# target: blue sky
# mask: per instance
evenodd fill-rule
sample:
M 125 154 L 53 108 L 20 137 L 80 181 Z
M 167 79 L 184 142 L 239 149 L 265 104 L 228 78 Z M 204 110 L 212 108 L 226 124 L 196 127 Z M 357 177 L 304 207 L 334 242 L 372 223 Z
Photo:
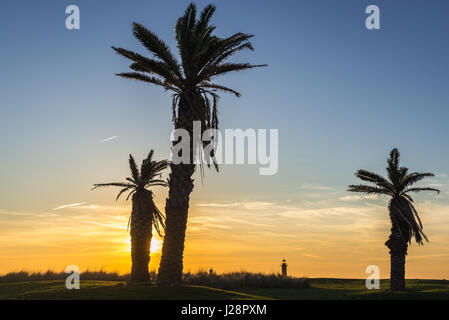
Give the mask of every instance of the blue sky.
M 240 31 L 257 35 L 253 42 L 256 51 L 242 54 L 236 59 L 257 64 L 266 63 L 269 67 L 224 77 L 221 82 L 243 93 L 242 97 L 223 96 L 220 103 L 221 128 L 279 128 L 279 173 L 274 176 L 258 176 L 258 166 L 224 166 L 220 173 L 207 172 L 203 187 L 198 176 L 193 199 L 199 202 L 264 201 L 301 203 L 318 191 L 333 190 L 335 198 L 344 197 L 346 185 L 355 182 L 354 173 L 360 167 L 384 173 L 386 157 L 391 148 L 398 147 L 402 153 L 404 164 L 417 171 L 434 171 L 442 181 L 449 173 L 448 128 L 449 44 L 447 40 L 449 2 L 441 1 L 252 1 L 216 1 L 217 11 L 213 21 L 219 35 L 226 36 Z M 18 1 L 2 2 L 0 36 L 2 44 L 0 52 L 0 146 L 2 153 L 0 160 L 0 203 L 3 210 L 49 210 L 65 203 L 89 202 L 108 203 L 113 202 L 112 191 L 93 192 L 89 189 L 93 183 L 120 179 L 127 174 L 126 157 L 130 152 L 140 159 L 153 147 L 158 157 L 169 157 L 168 137 L 171 130 L 170 94 L 154 87 L 115 77 L 113 73 L 127 71 L 128 61 L 112 52 L 111 45 L 145 52 L 131 33 L 131 23 L 136 20 L 155 32 L 176 51 L 173 32 L 175 22 L 190 1 Z M 381 30 L 369 31 L 364 28 L 365 8 L 370 4 L 379 5 L 381 13 Z M 81 12 L 81 30 L 69 31 L 65 28 L 65 7 L 70 4 L 78 5 Z M 112 136 L 118 137 L 107 143 L 97 142 Z M 200 8 L 212 1 L 195 1 Z M 158 191 L 161 206 L 166 192 Z M 446 194 L 435 201 L 446 203 Z

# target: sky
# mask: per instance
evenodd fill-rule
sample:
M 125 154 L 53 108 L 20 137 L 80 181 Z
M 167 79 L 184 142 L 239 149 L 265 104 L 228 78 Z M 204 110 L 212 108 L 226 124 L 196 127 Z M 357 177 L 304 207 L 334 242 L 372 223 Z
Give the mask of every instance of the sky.
M 413 278 L 449 278 L 449 156 L 447 127 L 449 94 L 449 44 L 447 40 L 449 3 L 443 0 L 419 1 L 350 0 L 344 1 L 196 1 L 199 8 L 213 2 L 218 7 L 213 19 L 217 35 L 225 37 L 238 32 L 253 33 L 255 52 L 243 52 L 234 60 L 269 66 L 223 77 L 220 82 L 243 93 L 241 98 L 223 95 L 220 101 L 220 128 L 279 129 L 279 169 L 276 175 L 260 176 L 258 165 L 222 165 L 219 173 L 209 170 L 202 181 L 197 172 L 190 207 L 184 262 L 186 271 L 214 268 L 218 273 L 242 270 L 279 273 L 281 260 L 286 258 L 291 276 L 364 278 L 367 265 L 379 265 L 382 277 L 389 276 L 389 255 L 385 245 L 390 229 L 386 198 L 366 197 L 346 192 L 347 185 L 357 182 L 354 172 L 361 168 L 384 174 L 388 152 L 395 147 L 400 148 L 403 164 L 413 171 L 432 171 L 437 175 L 426 184 L 441 189 L 440 195 L 425 194 L 415 197 L 430 242 L 423 246 L 411 245 L 407 259 L 407 276 Z M 129 236 L 126 228 L 131 204 L 123 200 L 115 201 L 115 189 L 90 190 L 94 183 L 121 181 L 128 175 L 127 157 L 130 153 L 140 160 L 153 148 L 157 159 L 169 158 L 171 124 L 171 95 L 159 88 L 113 76 L 128 69 L 128 61 L 114 53 L 110 46 L 118 46 L 145 53 L 144 49 L 131 34 L 131 22 L 139 22 L 160 36 L 176 52 L 173 30 L 177 18 L 182 15 L 189 1 L 26 1 L 4 1 L 0 15 L 0 256 L 0 274 L 20 270 L 62 270 L 69 265 L 77 265 L 82 269 L 100 269 L 128 272 L 130 268 Z M 81 30 L 67 30 L 65 8 L 72 4 L 80 6 Z M 365 8 L 371 4 L 379 5 L 381 30 L 367 30 Z M 157 269 L 160 257 L 161 238 L 153 241 L 150 269 Z M 163 210 L 167 189 L 156 189 L 156 203 Z

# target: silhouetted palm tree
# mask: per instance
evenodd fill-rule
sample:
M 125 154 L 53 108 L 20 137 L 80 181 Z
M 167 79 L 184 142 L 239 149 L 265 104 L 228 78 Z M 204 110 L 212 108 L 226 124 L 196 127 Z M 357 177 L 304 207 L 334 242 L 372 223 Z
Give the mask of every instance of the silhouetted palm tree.
M 158 278 L 158 284 L 163 285 L 180 285 L 182 278 L 184 242 L 186 230 L 190 195 L 194 186 L 192 176 L 195 170 L 194 157 L 198 149 L 193 144 L 193 121 L 201 121 L 203 131 L 210 128 L 218 128 L 218 98 L 217 91 L 227 92 L 239 97 L 240 93 L 230 88 L 214 83 L 213 78 L 232 72 L 254 68 L 263 65 L 252 65 L 248 63 L 232 63 L 226 61 L 234 54 L 245 49 L 254 50 L 249 40 L 253 35 L 237 33 L 227 38 L 220 38 L 212 34 L 215 27 L 208 24 L 215 10 L 215 6 L 211 5 L 206 6 L 197 19 L 195 4 L 190 4 L 182 17 L 178 19 L 175 29 L 175 35 L 181 62 L 177 61 L 167 45 L 153 33 L 138 23 L 133 23 L 133 34 L 154 57 L 147 58 L 137 53 L 121 48 L 112 48 L 119 54 L 133 61 L 130 67 L 134 72 L 117 74 L 122 77 L 147 82 L 173 92 L 172 108 L 174 128 L 179 129 L 185 129 L 190 135 L 190 163 L 170 164 L 171 172 L 169 179 L 169 193 L 166 203 L 166 229 Z
M 161 231 L 164 227 L 164 216 L 156 206 L 153 200 L 153 193 L 149 188 L 156 186 L 167 186 L 167 182 L 160 179 L 161 172 L 169 166 L 169 162 L 165 160 L 158 161 L 152 160 L 153 154 L 153 150 L 151 150 L 146 159 L 143 160 L 140 170 L 137 166 L 131 154 L 129 160 L 129 164 L 131 172 L 131 177 L 126 178 L 127 182 L 123 183 L 119 182 L 111 183 L 95 184 L 93 189 L 100 187 L 106 187 L 113 186 L 122 188 L 116 198 L 117 201 L 123 193 L 129 192 L 126 201 L 132 195 L 132 210 L 128 224 L 128 229 L 130 226 L 132 267 L 131 274 L 131 281 L 150 281 L 148 267 L 150 260 L 150 248 L 152 236 L 152 228 L 154 227 L 160 236 L 162 236 Z
M 356 176 L 362 180 L 373 183 L 375 186 L 361 185 L 349 185 L 348 191 L 372 194 L 386 195 L 392 197 L 388 204 L 390 219 L 392 224 L 391 233 L 388 240 L 385 244 L 390 250 L 391 263 L 390 276 L 390 290 L 405 290 L 405 257 L 407 253 L 408 244 L 410 244 L 413 237 L 419 245 L 423 244 L 423 239 L 428 240 L 426 236 L 423 232 L 423 227 L 417 211 L 413 204 L 413 200 L 409 193 L 424 191 L 434 191 L 439 193 L 438 189 L 423 187 L 412 187 L 412 185 L 427 177 L 433 177 L 434 173 L 419 173 L 417 172 L 409 173 L 407 167 L 399 167 L 399 150 L 393 149 L 390 153 L 390 157 L 387 161 L 388 165 L 387 169 L 388 179 L 374 173 L 364 170 L 358 170 Z

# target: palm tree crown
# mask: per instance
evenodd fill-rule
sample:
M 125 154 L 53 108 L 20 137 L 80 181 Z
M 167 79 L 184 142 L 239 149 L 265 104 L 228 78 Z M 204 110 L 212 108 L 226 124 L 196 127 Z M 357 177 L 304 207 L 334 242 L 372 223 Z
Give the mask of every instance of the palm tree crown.
M 128 192 L 127 200 L 135 193 L 149 192 L 152 197 L 152 191 L 147 188 L 154 186 L 168 186 L 167 182 L 161 179 L 161 172 L 169 166 L 169 162 L 165 160 L 156 161 L 152 159 L 154 152 L 152 149 L 145 160 L 143 159 L 140 171 L 132 155 L 129 158 L 129 164 L 131 173 L 131 177 L 126 178 L 126 182 L 117 182 L 94 184 L 94 188 L 114 186 L 122 188 L 115 199 L 118 200 L 123 193 Z M 153 215 L 155 219 L 153 219 L 153 225 L 160 236 L 161 234 L 161 227 L 164 228 L 164 216 L 160 210 L 153 204 Z M 131 222 L 132 217 L 131 215 L 130 220 Z
M 427 177 L 432 177 L 435 175 L 431 172 L 423 173 L 413 172 L 409 174 L 408 168 L 399 166 L 399 151 L 395 148 L 390 152 L 390 156 L 387 161 L 388 165 L 387 170 L 388 180 L 380 175 L 364 170 L 358 170 L 355 175 L 362 180 L 373 183 L 375 185 L 348 185 L 348 191 L 353 192 L 360 192 L 370 194 L 379 194 L 391 196 L 392 198 L 389 202 L 390 217 L 392 221 L 393 227 L 397 226 L 402 239 L 406 243 L 410 243 L 413 236 L 418 244 L 423 244 L 423 239 L 428 240 L 426 236 L 423 232 L 423 227 L 417 211 L 413 204 L 414 200 L 409 194 L 424 191 L 430 191 L 441 192 L 437 189 L 428 187 L 413 187 L 411 186 Z
M 130 67 L 134 72 L 120 73 L 116 75 L 126 78 L 147 82 L 174 92 L 172 105 L 173 113 L 173 123 L 177 124 L 178 117 L 179 99 L 185 99 L 196 120 L 200 120 L 205 129 L 218 127 L 217 91 L 227 92 L 239 97 L 241 93 L 212 81 L 216 77 L 234 71 L 238 71 L 266 65 L 254 65 L 247 63 L 232 63 L 226 61 L 234 54 L 245 49 L 254 50 L 249 40 L 254 35 L 238 33 L 226 38 L 220 38 L 212 34 L 216 26 L 208 24 L 215 10 L 215 6 L 209 5 L 204 8 L 197 20 L 196 13 L 196 7 L 192 2 L 186 10 L 184 15 L 178 19 L 175 28 L 175 35 L 180 59 L 179 63 L 167 45 L 152 32 L 140 24 L 133 22 L 133 34 L 154 57 L 147 58 L 135 52 L 121 48 L 112 47 L 117 53 L 133 61 Z

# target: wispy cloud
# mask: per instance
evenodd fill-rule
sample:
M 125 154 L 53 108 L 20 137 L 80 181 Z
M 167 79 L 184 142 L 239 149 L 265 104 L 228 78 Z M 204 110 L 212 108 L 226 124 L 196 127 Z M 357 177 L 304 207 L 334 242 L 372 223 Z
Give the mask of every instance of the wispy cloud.
M 234 203 L 221 203 L 223 204 L 217 203 L 198 203 L 197 206 L 200 207 L 231 207 L 235 205 Z
M 317 184 L 315 184 L 306 183 L 301 185 L 301 189 L 321 190 L 334 190 L 334 188 L 326 186 L 322 186 Z
M 200 203 L 196 204 L 196 206 L 201 207 L 205 207 L 226 208 L 239 208 L 252 210 L 265 209 L 275 204 L 273 202 L 263 201 L 237 201 L 239 202 L 219 203 Z
M 439 188 L 444 188 L 448 185 L 444 183 L 429 183 L 425 185 L 428 187 Z
M 101 143 L 108 142 L 116 139 L 117 138 L 119 137 L 117 136 L 113 136 L 106 138 L 97 142 Z
M 86 203 L 84 202 L 78 202 L 80 203 L 76 203 L 66 204 L 52 209 L 54 210 L 58 210 L 68 208 L 80 206 Z
M 90 221 L 89 220 L 85 221 L 85 222 L 98 225 L 106 227 L 109 227 L 118 229 L 122 229 L 127 230 L 127 228 L 123 226 L 112 225 L 110 224 L 101 223 L 94 221 Z
M 379 198 L 377 195 L 362 195 L 364 196 L 356 195 L 347 195 L 349 196 L 344 196 L 339 198 L 339 200 L 344 201 L 351 201 L 368 200 L 375 200 Z

